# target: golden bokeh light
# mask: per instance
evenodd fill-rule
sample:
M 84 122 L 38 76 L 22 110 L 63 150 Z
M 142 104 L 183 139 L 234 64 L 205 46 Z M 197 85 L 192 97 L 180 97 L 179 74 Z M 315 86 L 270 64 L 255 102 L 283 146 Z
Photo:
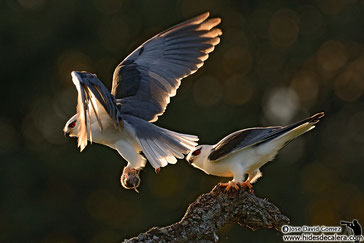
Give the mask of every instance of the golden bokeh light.
M 224 70 L 227 75 L 238 74 L 246 74 L 251 70 L 253 63 L 253 58 L 251 53 L 247 46 L 243 47 L 241 43 L 239 46 L 234 46 L 230 48 L 225 52 L 223 60 L 223 66 Z
M 310 106 L 314 104 L 316 100 L 319 93 L 320 83 L 320 79 L 319 75 L 312 70 L 307 69 L 303 69 L 296 73 L 292 79 L 291 84 L 291 89 L 292 87 L 299 97 L 302 104 L 306 106 Z
M 322 44 L 317 54 L 316 58 L 319 69 L 325 74 L 326 74 L 330 75 L 335 73 L 336 72 L 345 65 L 348 59 L 348 55 L 347 50 L 344 44 L 339 41 L 334 40 L 330 40 Z
M 335 94 L 341 99 L 345 101 L 354 101 L 358 99 L 362 94 L 363 90 L 363 86 L 362 79 L 357 80 L 359 79 L 356 78 L 356 74 L 351 72 L 345 72 L 347 73 L 342 73 L 335 81 Z
M 234 76 L 224 81 L 224 95 L 223 99 L 225 103 L 232 105 L 242 105 L 247 103 L 251 100 L 253 96 L 255 91 L 252 82 L 246 77 L 238 75 L 239 76 Z
M 348 65 L 344 71 L 338 75 L 334 82 L 335 93 L 338 97 L 344 101 L 352 102 L 358 99 L 362 95 L 364 88 L 364 56 L 360 56 Z
M 298 26 L 299 19 L 297 15 L 293 10 L 285 9 L 281 9 L 273 14 L 270 24 L 269 29 L 269 37 L 273 45 L 278 47 L 285 48 L 289 47 L 296 42 L 299 32 L 299 24 Z

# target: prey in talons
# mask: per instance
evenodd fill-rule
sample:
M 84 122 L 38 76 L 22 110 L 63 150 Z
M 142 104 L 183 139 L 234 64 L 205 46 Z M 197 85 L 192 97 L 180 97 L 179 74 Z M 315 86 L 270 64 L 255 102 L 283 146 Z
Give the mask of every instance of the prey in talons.
M 134 169 L 135 168 L 124 167 L 120 180 L 122 186 L 126 189 L 133 189 L 137 192 L 139 193 L 140 192 L 136 189 L 139 187 L 140 183 L 140 175 L 139 177 L 140 170 Z

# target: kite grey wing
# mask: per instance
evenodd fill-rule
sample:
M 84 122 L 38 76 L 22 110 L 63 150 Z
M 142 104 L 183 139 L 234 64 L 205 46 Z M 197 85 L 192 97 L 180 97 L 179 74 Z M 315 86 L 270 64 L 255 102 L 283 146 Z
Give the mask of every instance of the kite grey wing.
M 217 143 L 213 148 L 208 158 L 211 161 L 216 161 L 221 159 L 231 153 L 244 148 L 264 141 L 281 128 L 282 127 L 267 127 L 265 128 L 251 128 L 237 131 L 227 136 Z
M 158 34 L 141 45 L 116 67 L 113 77 L 112 93 L 121 105 L 120 109 L 121 113 L 135 116 L 145 120 L 153 122 L 157 120 L 159 115 L 163 114 L 170 100 L 170 97 L 174 96 L 180 84 L 181 79 L 197 71 L 208 57 L 208 53 L 212 52 L 214 48 L 220 41 L 219 37 L 222 33 L 220 29 L 214 27 L 221 22 L 220 18 L 207 19 L 210 13 L 206 13 L 170 28 Z
M 121 115 L 116 104 L 116 101 L 114 97 L 106 88 L 96 75 L 90 73 L 84 72 L 79 72 L 73 71 L 71 74 L 73 82 L 77 89 L 78 93 L 78 97 L 77 112 L 79 124 L 78 135 L 78 145 L 82 151 L 87 144 L 87 139 L 89 134 L 90 141 L 92 141 L 91 126 L 91 118 L 94 115 L 99 125 L 101 132 L 103 128 L 100 118 L 100 111 L 101 113 L 99 103 L 103 108 L 114 121 L 118 125 L 122 120 Z

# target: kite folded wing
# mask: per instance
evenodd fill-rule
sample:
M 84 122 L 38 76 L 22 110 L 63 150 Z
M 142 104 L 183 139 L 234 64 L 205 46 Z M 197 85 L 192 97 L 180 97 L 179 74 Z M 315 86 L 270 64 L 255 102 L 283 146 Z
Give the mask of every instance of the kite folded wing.
M 295 129 L 300 126 L 308 123 L 312 125 L 312 126 L 309 130 L 313 128 L 316 123 L 324 116 L 324 112 L 320 112 L 308 118 L 293 124 L 286 126 L 263 127 L 244 129 L 233 133 L 227 136 L 214 146 L 208 158 L 210 161 L 215 162 L 222 159 L 228 155 L 234 152 L 239 151 L 248 147 L 264 143 L 280 136 Z

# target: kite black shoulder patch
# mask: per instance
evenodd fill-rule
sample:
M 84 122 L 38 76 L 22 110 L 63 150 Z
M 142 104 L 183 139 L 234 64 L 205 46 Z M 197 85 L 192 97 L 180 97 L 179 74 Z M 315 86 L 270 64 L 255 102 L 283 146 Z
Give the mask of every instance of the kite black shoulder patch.
M 260 141 L 260 139 L 266 136 L 273 131 L 278 129 L 280 127 L 270 127 L 266 128 L 251 128 L 237 131 L 227 136 L 218 143 L 212 150 L 209 156 L 209 160 L 214 161 L 226 156 L 228 154 L 232 152 Z

